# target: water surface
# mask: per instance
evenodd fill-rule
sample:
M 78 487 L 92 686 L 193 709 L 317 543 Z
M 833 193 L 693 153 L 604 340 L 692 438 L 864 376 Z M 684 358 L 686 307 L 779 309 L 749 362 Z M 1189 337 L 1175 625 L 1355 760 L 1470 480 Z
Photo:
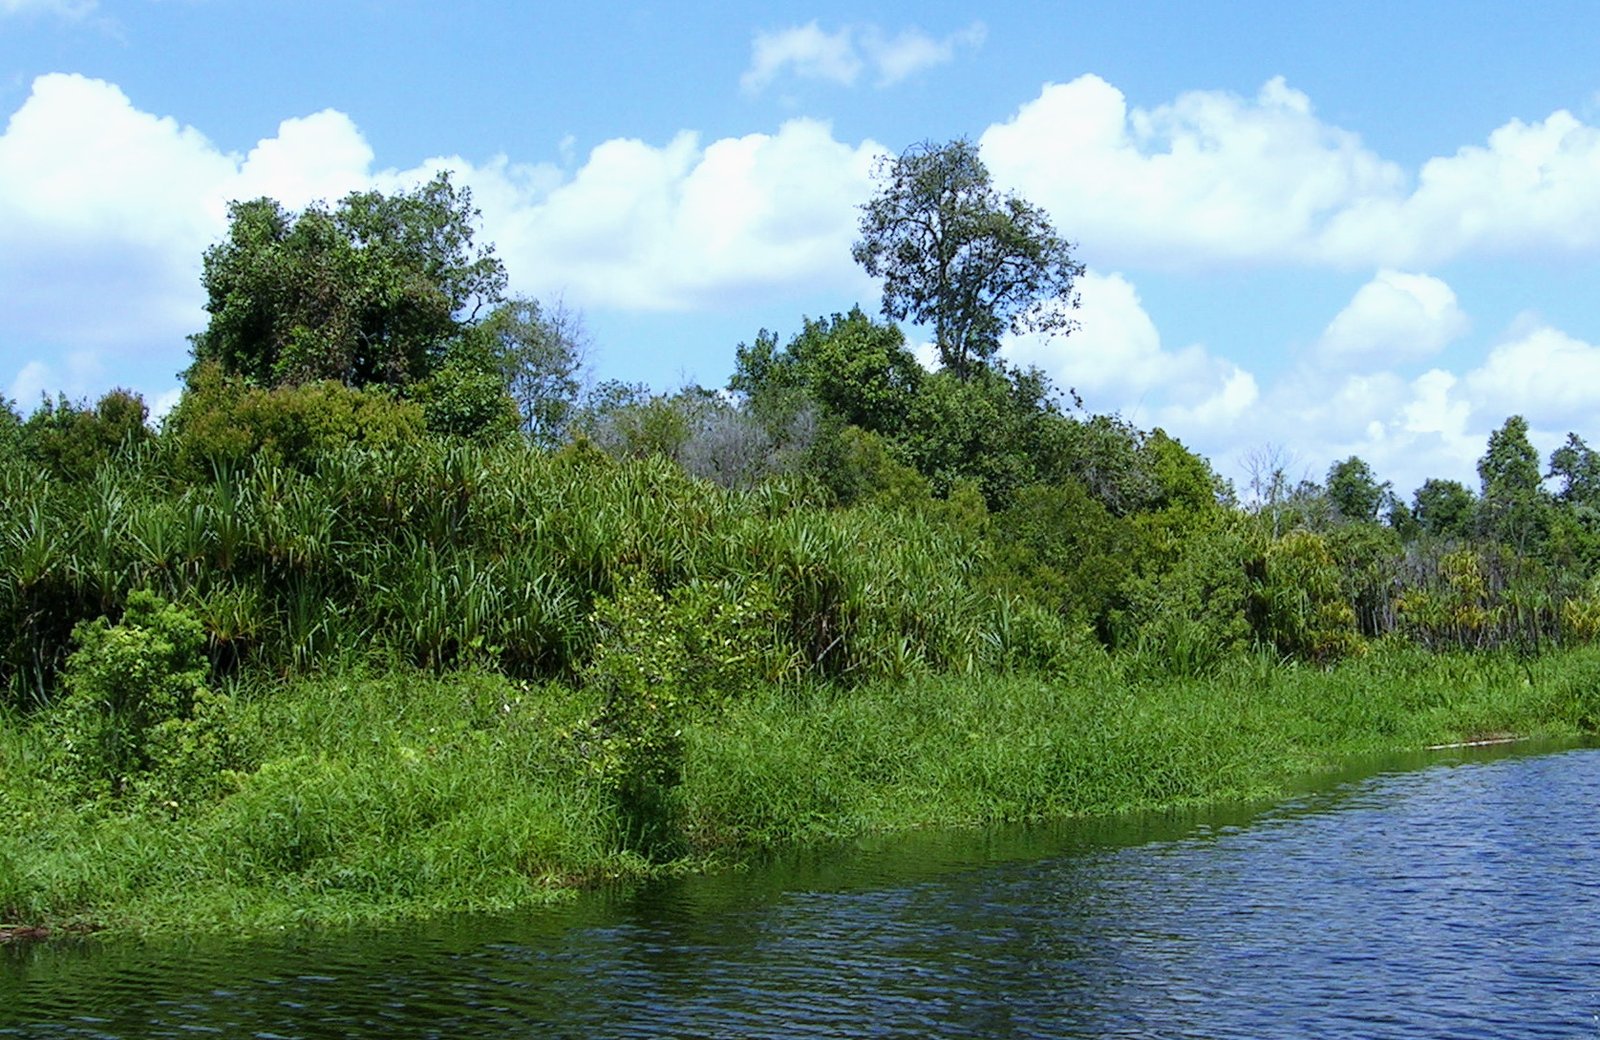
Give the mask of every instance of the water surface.
M 922 834 L 818 851 L 739 873 L 592 896 L 557 910 L 376 932 L 293 935 L 258 942 L 86 942 L 10 948 L 0 955 L 0 1036 L 137 1038 L 217 1034 L 233 1037 L 798 1037 L 1600 1037 L 1600 748 L 1541 753 L 1459 751 L 1331 784 L 1268 809 L 991 831 Z

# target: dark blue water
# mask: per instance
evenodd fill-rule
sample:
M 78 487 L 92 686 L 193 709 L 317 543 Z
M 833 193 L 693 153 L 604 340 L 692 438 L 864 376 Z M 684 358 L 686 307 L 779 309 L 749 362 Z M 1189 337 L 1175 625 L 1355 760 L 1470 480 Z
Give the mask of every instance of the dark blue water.
M 516 917 L 460 919 L 411 930 L 286 936 L 274 941 L 52 944 L 7 949 L 0 957 L 0 1036 L 57 1037 L 823 1037 L 1600 1037 L 1600 748 L 1539 754 L 1453 754 L 1448 761 L 1346 781 L 1253 815 L 1241 812 L 968 834 L 932 834 L 819 853 L 733 876 L 706 878 L 583 899 L 575 906 Z

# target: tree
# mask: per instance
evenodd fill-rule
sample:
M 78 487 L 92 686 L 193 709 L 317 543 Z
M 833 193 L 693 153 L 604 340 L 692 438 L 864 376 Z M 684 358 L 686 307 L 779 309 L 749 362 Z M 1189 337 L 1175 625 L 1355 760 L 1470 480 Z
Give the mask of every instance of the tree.
M 1561 479 L 1562 485 L 1557 497 L 1564 503 L 1592 506 L 1600 505 L 1600 454 L 1589 448 L 1584 440 L 1575 433 L 1569 433 L 1566 443 L 1551 454 L 1547 476 Z
M 134 392 L 119 388 L 106 393 L 92 409 L 86 401 L 74 404 L 62 394 L 53 402 L 46 396 L 39 408 L 13 432 L 16 447 L 22 455 L 64 480 L 87 481 L 97 469 L 119 453 L 151 438 L 153 434 L 146 423 L 148 412 L 143 399 Z
M 581 377 L 590 341 L 581 316 L 559 301 L 549 308 L 530 298 L 515 297 L 498 305 L 481 325 L 479 331 L 487 341 L 491 362 L 497 367 L 518 410 L 522 430 L 537 443 L 550 447 L 560 441 L 574 413 L 582 383 Z
M 1329 470 L 1326 481 L 1326 493 L 1342 519 L 1354 522 L 1375 522 L 1392 486 L 1387 482 L 1379 484 L 1369 465 L 1357 456 L 1352 456 L 1345 460 L 1334 463 Z
M 1483 533 L 1521 554 L 1531 551 L 1547 521 L 1547 496 L 1543 489 L 1539 454 L 1529 440 L 1527 420 L 1518 414 L 1508 418 L 1502 428 L 1490 434 L 1485 454 L 1477 464 L 1482 486 L 1480 521 Z
M 389 196 L 373 191 L 352 193 L 331 210 L 319 202 L 294 215 L 268 197 L 230 204 L 228 238 L 205 251 L 202 277 L 210 320 L 206 329 L 191 339 L 196 366 L 215 360 L 224 371 L 265 387 L 332 379 L 356 388 L 375 384 L 404 387 L 427 378 L 441 364 L 451 343 L 476 321 L 479 310 L 500 300 L 506 283 L 505 269 L 490 247 L 472 243 L 477 214 L 469 190 L 455 188 L 445 173 L 419 188 Z
M 1072 259 L 1071 246 L 1056 233 L 1043 211 L 1012 194 L 997 193 L 974 145 L 963 138 L 941 145 L 921 143 L 878 167 L 879 193 L 864 206 L 852 255 L 870 276 L 883 278 L 882 311 L 890 319 L 932 323 L 942 363 L 964 381 L 996 353 L 1002 333 L 1034 331 L 1065 334 L 1077 327 L 1069 312 L 1079 305 L 1074 286 L 1084 267 Z
M 1423 531 L 1438 537 L 1464 539 L 1471 534 L 1476 505 L 1472 492 L 1458 481 L 1438 478 L 1428 478 L 1414 493 L 1411 511 L 1416 522 Z
M 903 333 L 891 324 L 877 324 L 857 306 L 846 315 L 835 314 L 829 319 L 806 319 L 802 329 L 785 348 L 778 349 L 776 338 L 763 330 L 753 345 L 739 345 L 729 389 L 742 395 L 752 410 L 771 425 L 787 425 L 807 404 L 819 408 L 825 418 L 887 436 L 901 435 L 926 372 L 905 344 Z

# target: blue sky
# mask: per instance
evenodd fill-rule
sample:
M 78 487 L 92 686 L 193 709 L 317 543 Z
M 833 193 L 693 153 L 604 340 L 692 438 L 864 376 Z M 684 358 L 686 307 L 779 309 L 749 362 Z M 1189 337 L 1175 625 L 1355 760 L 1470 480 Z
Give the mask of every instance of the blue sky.
M 445 167 L 472 188 L 517 291 L 580 309 L 593 336 L 593 375 L 670 386 L 726 381 L 737 342 L 860 303 L 875 311 L 878 291 L 848 257 L 874 158 L 917 141 L 974 138 L 998 183 L 1045 207 L 1087 265 L 1079 333 L 1050 342 L 1015 340 L 1005 350 L 1079 390 L 1089 408 L 1169 430 L 1235 477 L 1270 444 L 1314 478 L 1353 452 L 1405 491 L 1431 475 L 1468 480 L 1490 430 L 1521 412 L 1546 452 L 1572 431 L 1600 440 L 1600 73 L 1592 59 L 1600 15 L 1595 3 L 1095 4 L 814 3 L 799 5 L 383 3 L 348 0 L 0 0 L 0 391 L 30 409 L 44 391 L 92 397 L 118 384 L 170 403 L 201 311 L 199 254 L 222 233 L 227 200 L 269 194 L 293 206 L 363 188 L 402 189 Z

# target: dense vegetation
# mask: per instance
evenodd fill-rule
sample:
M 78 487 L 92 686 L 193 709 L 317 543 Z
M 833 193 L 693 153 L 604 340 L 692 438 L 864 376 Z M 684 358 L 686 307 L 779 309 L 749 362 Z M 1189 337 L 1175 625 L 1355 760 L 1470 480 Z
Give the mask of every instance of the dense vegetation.
M 183 400 L 154 430 L 135 394 L 0 411 L 0 919 L 256 924 L 523 903 L 564 884 L 703 860 L 722 850 L 892 826 L 1073 814 L 1267 792 L 1299 771 L 1350 753 L 1503 731 L 1579 733 L 1600 719 L 1590 643 L 1600 631 L 1600 459 L 1574 434 L 1544 467 L 1515 416 L 1485 446 L 1479 490 L 1431 479 L 1405 502 L 1356 457 L 1333 464 L 1324 482 L 1297 482 L 1267 463 L 1243 497 L 1170 435 L 1083 411 L 1037 371 L 1012 369 L 989 349 L 1021 290 L 978 280 L 961 291 L 986 313 L 954 311 L 935 280 L 916 297 L 963 338 L 938 372 L 918 365 L 898 328 L 857 311 L 809 321 L 787 344 L 765 332 L 737 348 L 729 387 L 658 393 L 613 382 L 579 393 L 583 330 L 564 309 L 504 297 L 505 276 L 491 250 L 473 245 L 471 199 L 443 178 L 393 199 L 369 193 L 292 215 L 266 199 L 234 206 L 230 237 L 205 255 L 210 326 L 196 337 Z M 964 220 L 1010 247 L 1039 247 L 1054 266 L 1026 289 L 1070 308 L 1071 255 L 1030 207 L 989 193 L 985 175 Z

